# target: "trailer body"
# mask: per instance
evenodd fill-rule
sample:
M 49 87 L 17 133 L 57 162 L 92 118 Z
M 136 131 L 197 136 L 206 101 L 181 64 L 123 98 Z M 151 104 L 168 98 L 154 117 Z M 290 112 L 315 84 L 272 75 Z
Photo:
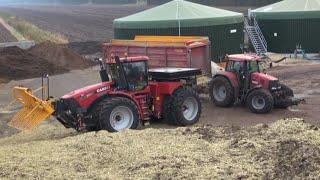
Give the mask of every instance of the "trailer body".
M 159 36 L 137 36 L 135 40 L 113 40 L 109 43 L 103 44 L 104 56 L 105 58 L 109 59 L 115 56 L 125 57 L 144 56 L 149 56 L 149 67 L 152 68 L 169 67 L 192 68 L 197 68 L 201 69 L 204 74 L 211 74 L 210 42 L 208 38 L 204 37 L 195 37 Z

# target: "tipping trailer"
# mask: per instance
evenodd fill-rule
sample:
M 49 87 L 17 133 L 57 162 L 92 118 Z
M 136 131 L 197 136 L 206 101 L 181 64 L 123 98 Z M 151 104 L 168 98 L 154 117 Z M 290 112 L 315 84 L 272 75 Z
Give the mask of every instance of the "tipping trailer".
M 136 36 L 134 40 L 123 40 L 115 39 L 108 43 L 103 44 L 104 56 L 108 58 L 115 55 L 120 57 L 133 56 L 149 56 L 149 67 L 152 68 L 168 67 L 191 68 L 198 68 L 202 70 L 203 74 L 211 74 L 210 46 L 210 42 L 208 37 L 193 36 Z

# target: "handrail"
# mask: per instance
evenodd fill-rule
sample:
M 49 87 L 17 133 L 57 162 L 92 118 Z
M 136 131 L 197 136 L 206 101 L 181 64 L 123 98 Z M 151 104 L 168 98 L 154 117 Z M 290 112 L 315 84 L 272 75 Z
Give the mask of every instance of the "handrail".
M 259 53 L 259 49 L 257 47 L 256 43 L 253 42 L 255 41 L 251 41 L 254 39 L 254 37 L 251 32 L 250 32 L 248 28 L 252 28 L 254 26 L 250 26 L 248 20 L 248 19 L 246 16 L 244 20 L 245 29 L 249 37 L 249 39 L 250 39 L 256 52 Z
M 266 50 L 268 49 L 266 40 L 263 35 L 263 33 L 262 33 L 260 28 L 255 18 L 253 18 L 255 28 L 256 28 L 258 34 L 261 41 L 263 45 Z

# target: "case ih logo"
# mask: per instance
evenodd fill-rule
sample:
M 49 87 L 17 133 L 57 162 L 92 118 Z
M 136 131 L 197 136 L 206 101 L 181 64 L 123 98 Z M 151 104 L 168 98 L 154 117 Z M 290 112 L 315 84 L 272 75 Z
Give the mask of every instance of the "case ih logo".
M 103 87 L 96 90 L 98 91 L 95 92 L 99 93 L 110 89 L 110 86 L 105 86 L 107 87 Z

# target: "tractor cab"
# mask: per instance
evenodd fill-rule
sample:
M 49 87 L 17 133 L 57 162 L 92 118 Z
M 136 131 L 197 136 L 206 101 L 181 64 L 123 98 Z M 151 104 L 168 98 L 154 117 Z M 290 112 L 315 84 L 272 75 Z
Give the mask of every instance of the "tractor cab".
M 260 73 L 259 62 L 261 59 L 260 57 L 254 54 L 236 54 L 234 55 L 228 55 L 227 57 L 228 61 L 227 62 L 226 71 L 234 74 L 237 80 L 240 93 L 243 94 L 244 91 L 246 91 L 254 86 L 259 85 L 261 84 L 252 84 L 253 76 L 254 73 L 257 76 L 261 75 Z
M 101 69 L 105 69 L 103 73 L 109 74 L 103 76 L 108 76 L 108 80 L 111 78 L 112 81 L 116 87 L 116 89 L 120 90 L 137 91 L 145 89 L 146 86 L 147 88 L 148 82 L 148 57 L 143 56 L 141 56 L 136 57 L 130 57 L 122 58 L 116 57 L 111 59 L 106 62 L 105 66 L 106 67 Z
M 227 58 L 228 61 L 227 62 L 226 71 L 233 72 L 237 74 L 238 76 L 242 75 L 242 76 L 249 73 L 260 72 L 259 63 L 260 60 L 261 62 L 261 58 L 259 56 L 252 54 L 236 54 L 234 55 L 228 55 Z

